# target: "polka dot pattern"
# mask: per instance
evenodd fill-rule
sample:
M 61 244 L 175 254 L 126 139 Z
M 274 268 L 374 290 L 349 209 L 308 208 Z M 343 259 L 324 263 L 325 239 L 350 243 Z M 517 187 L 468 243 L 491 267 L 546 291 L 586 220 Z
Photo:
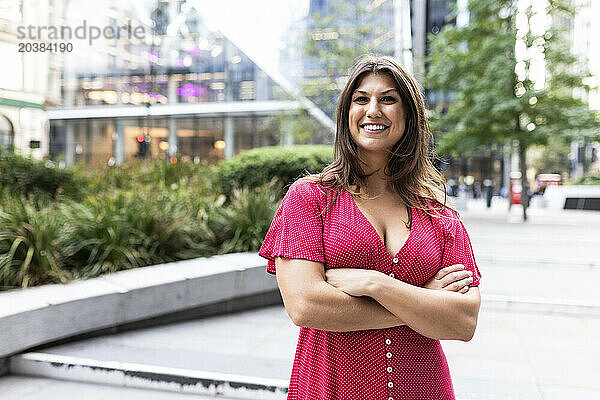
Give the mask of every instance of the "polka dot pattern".
M 358 208 L 349 192 L 343 191 L 331 206 L 333 192 L 315 183 L 299 179 L 288 190 L 277 211 L 259 253 L 268 260 L 267 273 L 276 274 L 275 258 L 279 256 L 309 260 L 323 263 L 325 268 L 359 268 L 374 269 L 416 286 L 421 286 L 441 268 L 458 263 L 463 264 L 474 273 L 472 286 L 478 286 L 481 276 L 475 262 L 468 234 L 455 211 L 444 208 L 440 216 L 433 217 L 418 209 L 412 209 L 412 226 L 408 239 L 397 254 L 391 255 L 374 228 Z M 345 332 L 333 332 L 301 327 L 288 391 L 288 400 L 326 399 L 331 400 L 394 400 L 454 399 L 453 387 L 446 359 L 439 341 L 424 337 L 406 326 L 392 328 Z

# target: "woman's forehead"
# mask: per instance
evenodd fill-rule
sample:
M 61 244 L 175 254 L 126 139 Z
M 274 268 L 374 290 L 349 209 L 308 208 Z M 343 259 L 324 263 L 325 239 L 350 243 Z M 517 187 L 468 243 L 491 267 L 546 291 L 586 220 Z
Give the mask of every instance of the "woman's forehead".
M 358 81 L 354 92 L 368 92 L 376 90 L 376 91 L 385 92 L 394 90 L 398 92 L 398 87 L 395 80 L 390 75 L 383 73 L 368 73 L 361 77 Z

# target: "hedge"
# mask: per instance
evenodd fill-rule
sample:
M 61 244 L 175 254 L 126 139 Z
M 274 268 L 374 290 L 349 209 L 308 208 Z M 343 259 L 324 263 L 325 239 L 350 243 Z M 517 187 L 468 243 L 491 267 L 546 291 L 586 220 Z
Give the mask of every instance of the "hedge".
M 600 185 L 600 173 L 594 175 L 590 174 L 590 175 L 583 176 L 579 178 L 572 183 L 575 185 Z
M 18 192 L 23 195 L 34 194 L 47 194 L 54 197 L 63 193 L 68 193 L 74 197 L 78 197 L 80 193 L 79 186 L 73 172 L 69 170 L 56 168 L 52 162 L 46 163 L 34 160 L 0 149 L 0 189 Z
M 258 148 L 242 152 L 232 159 L 223 161 L 212 168 L 211 172 L 213 189 L 230 197 L 234 187 L 242 187 L 255 188 L 261 186 L 275 178 L 284 186 L 292 183 L 297 179 L 307 173 L 318 173 L 332 161 L 333 147 L 324 145 L 301 145 L 299 146 L 287 147 L 275 146 Z

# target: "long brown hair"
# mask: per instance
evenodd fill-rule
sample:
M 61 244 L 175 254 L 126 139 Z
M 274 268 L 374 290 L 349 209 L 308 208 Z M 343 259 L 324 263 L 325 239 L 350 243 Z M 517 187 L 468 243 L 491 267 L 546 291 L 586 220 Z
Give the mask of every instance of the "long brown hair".
M 405 132 L 389 153 L 388 161 L 384 169 L 384 173 L 391 187 L 407 206 L 421 209 L 429 212 L 440 209 L 439 204 L 446 204 L 445 180 L 432 163 L 433 153 L 433 136 L 426 113 L 426 109 L 419 85 L 415 78 L 409 73 L 392 57 L 368 54 L 359 58 L 350 70 L 349 78 L 339 98 L 337 106 L 337 130 L 335 138 L 333 160 L 320 174 L 307 176 L 303 178 L 335 190 L 336 198 L 343 189 L 353 194 L 363 195 L 361 191 L 366 184 L 366 178 L 371 175 L 364 172 L 357 151 L 357 146 L 351 136 L 349 125 L 349 112 L 352 94 L 363 77 L 368 74 L 386 74 L 393 78 L 400 93 L 406 116 Z M 356 191 L 351 191 L 351 186 L 356 186 Z

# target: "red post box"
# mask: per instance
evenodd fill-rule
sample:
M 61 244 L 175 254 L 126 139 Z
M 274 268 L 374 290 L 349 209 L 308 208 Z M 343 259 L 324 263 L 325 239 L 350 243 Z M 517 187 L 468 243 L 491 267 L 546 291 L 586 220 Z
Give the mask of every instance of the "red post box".
M 510 204 L 521 204 L 522 189 L 521 174 L 520 172 L 510 172 Z

